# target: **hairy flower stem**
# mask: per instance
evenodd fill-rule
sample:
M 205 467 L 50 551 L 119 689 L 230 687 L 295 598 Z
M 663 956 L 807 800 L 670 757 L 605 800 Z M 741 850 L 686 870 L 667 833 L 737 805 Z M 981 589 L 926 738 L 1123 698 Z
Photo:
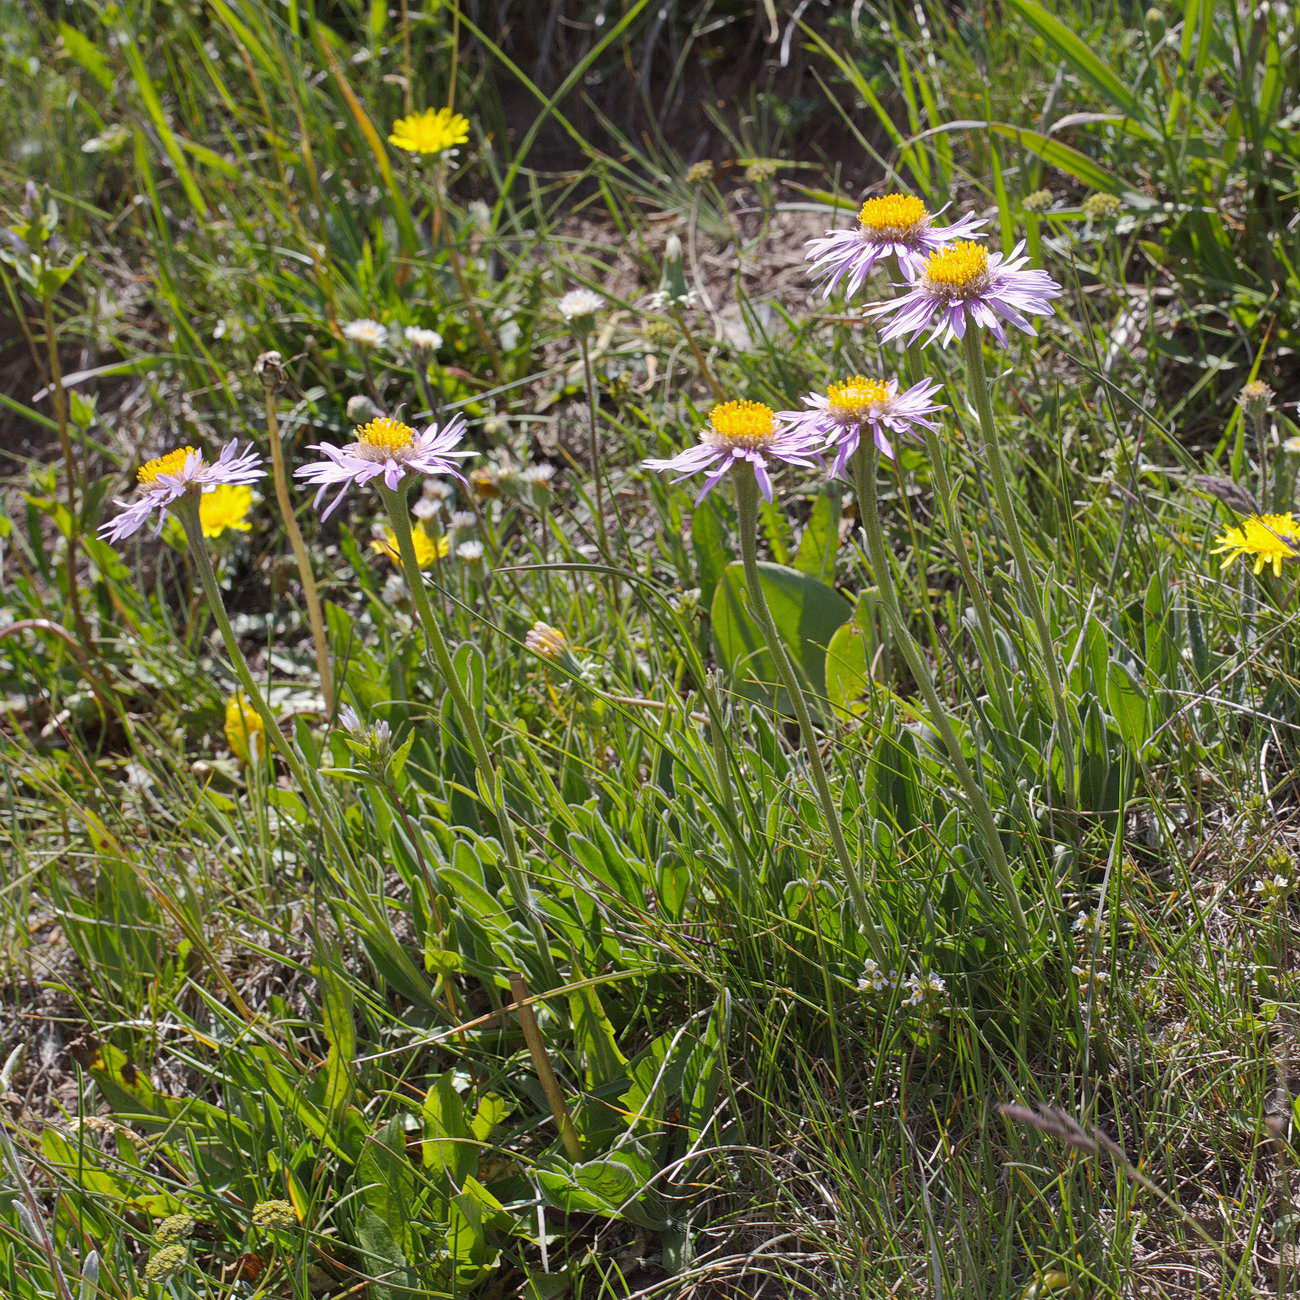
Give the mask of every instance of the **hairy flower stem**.
M 938 693 L 930 667 L 908 627 L 899 603 L 892 566 L 879 516 L 875 476 L 879 454 L 873 440 L 864 438 L 852 460 L 861 522 L 876 583 L 894 635 L 929 712 L 929 720 L 942 740 L 952 769 L 980 826 L 993 871 L 1003 891 L 1019 939 L 1027 952 L 1030 933 L 1015 881 L 990 805 L 967 760 Z
M 1067 806 L 1073 810 L 1076 800 L 1074 737 L 1070 722 L 1056 650 L 1047 620 L 1042 590 L 1036 590 L 1027 552 L 1017 519 L 1005 464 L 995 426 L 988 380 L 984 364 L 980 332 L 973 328 L 967 330 L 963 343 L 970 385 L 985 446 L 994 496 L 1012 552 L 1015 574 L 1024 603 L 1028 605 L 1035 628 L 1055 716 L 1056 740 L 1063 764 L 1063 793 Z
M 324 832 L 339 856 L 340 863 L 346 863 L 350 856 L 337 828 L 328 817 L 313 778 L 301 756 L 280 730 L 278 722 L 248 665 L 229 619 L 202 532 L 197 494 L 188 494 L 177 501 L 173 510 L 184 528 L 195 570 L 198 574 L 211 613 L 222 636 L 229 659 L 244 695 L 262 720 L 265 736 L 285 760 L 306 801 L 317 816 Z
M 289 490 L 273 383 L 264 383 L 264 394 L 267 431 L 275 495 L 283 523 L 298 570 L 312 636 L 318 673 L 327 712 L 332 715 L 335 705 L 333 678 L 323 612 L 309 554 L 295 514 Z
M 859 875 L 859 865 L 854 861 L 843 834 L 839 815 L 829 784 L 816 733 L 801 683 L 777 630 L 762 588 L 757 563 L 758 507 L 758 484 L 746 465 L 733 475 L 736 486 L 738 525 L 743 568 L 751 607 L 795 713 L 816 793 L 860 923 L 878 961 L 876 930 Z
M 605 513 L 604 484 L 599 441 L 598 414 L 588 336 L 584 331 L 579 337 L 579 342 L 587 404 L 589 456 L 591 472 L 594 478 L 595 498 L 595 519 L 601 557 L 606 560 L 610 559 L 609 541 Z
M 451 653 L 430 603 L 427 590 L 416 556 L 403 487 L 392 489 L 380 484 L 380 492 L 385 504 L 428 649 L 452 699 L 454 710 L 467 738 L 478 770 L 480 793 L 497 821 L 513 897 L 526 913 L 540 957 L 550 975 L 554 973 L 549 944 L 538 907 L 528 881 L 525 866 L 505 797 L 502 779 L 485 740 L 467 691 L 457 675 Z

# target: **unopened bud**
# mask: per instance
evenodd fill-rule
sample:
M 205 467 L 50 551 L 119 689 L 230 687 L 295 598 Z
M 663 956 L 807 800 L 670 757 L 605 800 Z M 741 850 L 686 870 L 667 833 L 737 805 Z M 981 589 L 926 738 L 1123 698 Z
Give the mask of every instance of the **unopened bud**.
M 271 350 L 260 354 L 253 365 L 254 375 L 260 379 L 265 389 L 272 392 L 282 389 L 286 381 L 286 375 L 281 355 L 278 351 Z

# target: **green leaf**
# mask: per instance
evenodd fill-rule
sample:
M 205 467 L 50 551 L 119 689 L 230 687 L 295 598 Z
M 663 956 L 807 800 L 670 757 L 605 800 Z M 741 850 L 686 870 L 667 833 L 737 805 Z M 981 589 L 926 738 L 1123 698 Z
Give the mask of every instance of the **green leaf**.
M 697 579 L 701 594 L 701 603 L 706 606 L 711 603 L 717 585 L 730 559 L 726 529 L 722 515 L 722 508 L 716 497 L 709 497 L 696 508 L 691 523 L 691 541 L 695 556 Z
M 347 1106 L 352 1094 L 351 1072 L 353 1059 L 356 1053 L 356 1037 L 351 991 L 336 970 L 322 963 L 312 968 L 320 986 L 323 1030 L 330 1047 L 325 1066 L 324 1108 L 335 1118 Z
M 869 712 L 869 700 L 880 687 L 870 674 L 871 650 L 865 629 L 852 619 L 837 630 L 828 645 L 825 667 L 826 694 L 837 716 L 845 721 Z
M 478 1168 L 479 1150 L 466 1115 L 464 1103 L 455 1087 L 454 1072 L 449 1070 L 440 1075 L 426 1094 L 422 1108 L 424 1139 L 422 1146 L 423 1167 L 441 1170 L 454 1186 L 459 1186 Z
M 1109 99 L 1112 104 L 1127 116 L 1137 121 L 1145 121 L 1145 107 L 1119 72 L 1101 59 L 1089 45 L 1034 0 L 1008 0 L 1009 7 L 1017 12 L 1043 38 L 1048 48 Z
M 759 578 L 779 635 L 815 701 L 826 695 L 826 650 L 837 629 L 849 619 L 850 604 L 832 588 L 789 567 L 771 563 L 759 563 Z M 761 629 L 751 615 L 742 564 L 734 561 L 724 572 L 712 601 L 712 622 L 719 655 L 739 690 L 755 699 L 775 697 L 779 708 L 790 708 L 783 690 L 776 690 L 777 670 L 766 647 Z
M 1106 683 L 1106 697 L 1107 707 L 1119 733 L 1135 754 L 1139 754 L 1150 738 L 1150 711 L 1147 699 L 1141 684 L 1125 664 L 1112 660 L 1108 669 Z
M 109 63 L 103 54 L 82 32 L 62 21 L 59 25 L 59 33 L 65 51 L 106 91 L 112 91 L 113 79 Z
M 839 548 L 840 498 L 834 485 L 830 484 L 817 495 L 794 561 L 794 567 L 799 571 L 820 581 L 827 582 L 833 577 L 835 560 Z

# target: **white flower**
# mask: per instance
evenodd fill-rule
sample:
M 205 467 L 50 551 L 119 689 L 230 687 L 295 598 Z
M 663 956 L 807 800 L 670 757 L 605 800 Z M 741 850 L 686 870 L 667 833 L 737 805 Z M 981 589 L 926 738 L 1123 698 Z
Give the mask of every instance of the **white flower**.
M 1095 930 L 1097 922 L 1095 914 L 1086 910 L 1080 910 L 1072 927 L 1072 932 L 1080 934 L 1088 934 Z
M 432 518 L 437 514 L 439 503 L 429 497 L 422 496 L 412 505 L 411 510 L 413 516 L 422 521 Z
M 879 993 L 896 986 L 898 982 L 898 973 L 894 971 L 886 972 L 874 959 L 868 958 L 864 964 L 863 973 L 857 983 L 857 988 L 861 992 Z
M 422 490 L 424 496 L 439 504 L 444 502 L 451 498 L 453 490 L 449 484 L 442 479 L 430 478 L 425 481 Z
M 342 325 L 342 332 L 347 339 L 367 348 L 376 347 L 386 342 L 388 338 L 388 328 L 374 319 L 364 318 L 347 322 Z
M 434 330 L 413 326 L 407 326 L 404 331 L 404 339 L 413 350 L 432 352 L 437 350 L 442 345 L 443 341 L 441 334 Z
M 572 321 L 591 318 L 601 311 L 605 305 L 605 299 L 599 294 L 589 289 L 579 288 L 565 293 L 556 303 L 557 310 L 566 321 Z
M 545 462 L 539 462 L 526 466 L 520 473 L 520 477 L 525 484 L 531 487 L 547 488 L 556 472 L 555 466 Z
M 478 523 L 478 517 L 471 511 L 455 511 L 450 515 L 449 526 L 452 531 L 464 533 L 474 531 Z
M 909 992 L 909 996 L 903 1000 L 905 1006 L 920 1006 L 928 1000 L 939 1001 L 945 1000 L 946 990 L 946 982 L 940 977 L 932 973 L 907 976 L 904 986 Z
M 1253 891 L 1260 896 L 1262 901 L 1269 902 L 1282 898 L 1289 892 L 1292 886 L 1289 878 L 1281 874 L 1277 874 L 1270 880 L 1257 880 L 1252 887 Z
M 455 556 L 466 563 L 473 564 L 481 562 L 484 558 L 485 550 L 483 543 L 476 540 L 469 540 L 459 544 L 456 548 Z

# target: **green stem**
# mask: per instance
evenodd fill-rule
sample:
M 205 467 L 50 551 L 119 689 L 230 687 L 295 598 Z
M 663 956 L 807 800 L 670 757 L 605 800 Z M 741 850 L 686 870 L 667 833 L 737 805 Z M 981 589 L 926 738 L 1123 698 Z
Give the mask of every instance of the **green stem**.
M 380 492 L 389 516 L 407 580 L 429 651 L 452 699 L 457 716 L 467 738 L 478 770 L 480 792 L 496 819 L 505 854 L 514 898 L 527 914 L 541 960 L 551 967 L 550 948 L 534 896 L 528 882 L 524 861 L 514 831 L 511 815 L 505 800 L 503 782 L 484 738 L 471 702 L 456 672 L 451 653 L 428 598 L 427 588 L 417 561 L 406 505 L 404 488 L 392 489 L 380 484 Z
M 855 863 L 843 834 L 839 815 L 829 784 L 816 733 L 800 681 L 777 630 L 763 591 L 757 565 L 758 505 L 758 484 L 748 467 L 741 465 L 735 475 L 739 535 L 742 560 L 751 608 L 760 626 L 770 654 L 793 707 L 807 756 L 809 770 L 852 901 L 874 954 L 879 959 L 876 931 Z
M 1033 576 L 1023 538 L 1018 524 L 1005 465 L 995 427 L 989 386 L 984 364 L 980 332 L 969 327 L 963 341 L 971 389 L 985 446 L 994 495 L 1012 552 L 1015 576 L 1033 620 L 1053 705 L 1058 745 L 1062 756 L 1065 801 L 1072 809 L 1075 804 L 1075 768 L 1074 741 L 1055 646 L 1047 620 L 1042 591 L 1035 590 Z
M 293 508 L 280 433 L 274 382 L 264 382 L 265 410 L 274 489 L 281 516 L 300 577 L 327 714 L 333 715 L 335 701 L 333 679 L 324 617 L 310 557 Z
M 1002 888 L 1019 937 L 1027 950 L 1029 930 L 1003 844 L 986 795 L 976 779 L 937 692 L 931 670 L 905 621 L 898 600 L 893 571 L 879 516 L 876 488 L 876 466 L 879 453 L 873 441 L 864 438 L 852 461 L 859 500 L 859 512 L 875 580 L 896 639 L 929 712 L 931 722 L 943 742 L 952 769 L 981 828 L 994 873 Z
M 305 799 L 316 814 L 325 833 L 338 854 L 340 863 L 346 863 L 350 856 L 337 828 L 328 816 L 311 775 L 297 751 L 280 730 L 278 722 L 248 665 L 227 614 L 201 528 L 198 495 L 188 495 L 177 500 L 174 511 L 185 531 L 191 556 L 211 612 L 221 634 L 233 669 L 245 696 L 262 720 L 265 736 L 285 760 Z
M 609 542 L 605 514 L 603 473 L 600 453 L 597 406 L 594 388 L 594 380 L 587 334 L 583 332 L 579 337 L 579 342 L 587 401 L 589 454 L 595 489 L 595 521 L 602 559 L 610 558 Z

